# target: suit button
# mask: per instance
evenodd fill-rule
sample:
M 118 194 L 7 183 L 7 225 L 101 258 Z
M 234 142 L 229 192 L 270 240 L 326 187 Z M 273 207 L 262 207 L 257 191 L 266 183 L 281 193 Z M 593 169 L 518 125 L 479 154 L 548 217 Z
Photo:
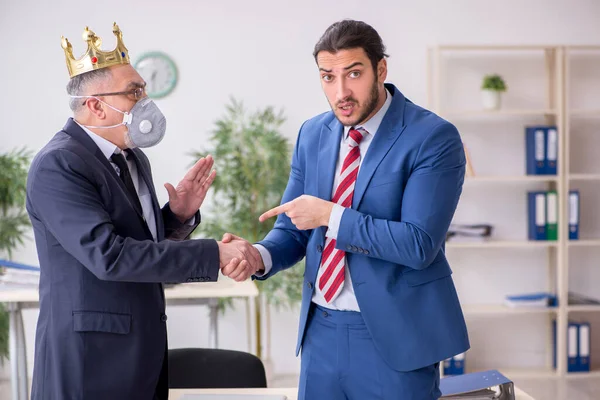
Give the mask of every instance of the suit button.
M 322 245 L 318 245 L 317 247 L 317 251 L 320 252 L 324 251 L 323 250 L 323 246 Z
M 185 281 L 189 282 L 193 282 L 195 280 L 193 278 L 189 278 Z
M 161 320 L 162 322 L 166 322 L 167 320 L 168 319 L 166 314 L 161 314 Z
M 352 245 L 348 245 L 347 248 L 349 250 L 353 250 L 353 246 Z
M 370 254 L 369 250 L 366 250 L 365 248 L 364 253 L 365 254 L 367 255 Z
M 311 282 L 307 282 L 307 287 L 312 290 L 313 288 L 313 284 Z

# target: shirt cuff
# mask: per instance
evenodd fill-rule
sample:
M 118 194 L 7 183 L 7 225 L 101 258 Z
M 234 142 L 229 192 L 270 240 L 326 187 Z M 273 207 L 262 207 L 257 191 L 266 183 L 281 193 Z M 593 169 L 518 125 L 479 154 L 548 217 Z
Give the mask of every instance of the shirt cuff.
M 268 274 L 272 268 L 272 259 L 269 251 L 263 246 L 259 244 L 254 244 L 253 246 L 258 250 L 260 254 L 265 268 L 263 272 L 256 272 L 254 275 L 257 277 L 262 277 Z
M 196 219 L 197 213 L 196 213 L 189 219 L 185 222 L 185 225 L 192 226 L 196 224 Z
M 345 209 L 344 207 L 338 204 L 334 204 L 330 216 L 328 227 L 328 229 L 326 233 L 326 237 L 333 239 L 337 239 L 343 213 Z

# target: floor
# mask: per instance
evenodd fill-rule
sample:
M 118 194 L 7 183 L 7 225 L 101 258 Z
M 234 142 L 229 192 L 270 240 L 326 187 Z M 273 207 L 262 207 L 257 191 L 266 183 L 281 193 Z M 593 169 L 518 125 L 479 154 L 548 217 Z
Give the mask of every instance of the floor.
M 600 398 L 600 377 L 596 378 L 582 379 L 572 379 L 566 380 L 562 379 L 546 380 L 538 379 L 526 380 L 522 380 L 517 383 L 520 388 L 537 400 L 596 400 Z M 269 382 L 269 387 L 292 387 L 296 386 L 297 380 L 297 376 L 277 376 Z M 10 382 L 3 379 L 0 383 L 0 400 L 11 400 Z

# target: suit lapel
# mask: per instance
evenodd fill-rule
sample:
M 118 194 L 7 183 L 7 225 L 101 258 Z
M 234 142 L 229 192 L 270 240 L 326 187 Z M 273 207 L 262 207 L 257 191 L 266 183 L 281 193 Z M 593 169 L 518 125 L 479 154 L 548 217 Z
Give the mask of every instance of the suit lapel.
M 402 94 L 392 85 L 385 85 L 393 94 L 392 102 L 384 118 L 375 135 L 361 164 L 355 187 L 353 199 L 353 209 L 357 209 L 365 193 L 367 187 L 374 173 L 381 162 L 404 130 L 405 127 L 403 123 L 404 111 L 406 100 Z
M 328 125 L 322 125 L 319 143 L 319 150 L 317 162 L 317 169 L 318 189 L 317 193 L 319 198 L 330 201 L 332 196 L 334 177 L 337 162 L 339 155 L 340 142 L 343 134 L 343 127 L 335 117 Z M 323 240 L 326 232 L 326 227 L 321 227 L 319 230 Z
M 131 198 L 125 185 L 116 173 L 113 167 L 105 156 L 96 144 L 80 126 L 70 117 L 63 129 L 63 131 L 83 145 L 95 158 L 99 160 L 101 164 L 105 167 L 107 172 L 121 188 L 126 195 L 127 198 L 131 207 L 136 213 L 145 227 L 148 234 L 151 235 L 143 218 L 142 210 L 138 210 Z
M 340 144 L 343 132 L 343 127 L 336 118 L 328 125 L 323 125 L 321 131 L 317 164 L 318 186 L 318 197 L 330 201 L 332 197 L 333 186 L 335 170 L 339 155 Z

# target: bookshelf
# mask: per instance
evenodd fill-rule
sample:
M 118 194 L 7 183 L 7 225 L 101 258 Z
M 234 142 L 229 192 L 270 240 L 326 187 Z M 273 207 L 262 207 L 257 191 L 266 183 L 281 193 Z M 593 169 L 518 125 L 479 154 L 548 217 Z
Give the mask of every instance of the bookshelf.
M 600 99 L 598 95 L 600 88 L 600 46 L 572 46 L 564 48 L 564 90 L 565 94 L 564 111 L 565 150 L 563 157 L 566 168 L 566 176 L 565 183 L 567 191 L 574 189 L 580 191 L 580 231 L 579 240 L 567 241 L 565 248 L 565 279 L 569 290 L 598 299 L 600 276 L 597 269 L 600 256 L 600 219 L 595 211 L 600 200 L 600 163 L 597 155 L 600 150 L 600 139 L 598 135 L 600 127 Z M 589 322 L 591 327 L 591 367 L 589 373 L 566 373 L 569 379 L 600 378 L 600 372 L 600 334 L 600 305 L 566 305 L 567 320 L 577 322 Z
M 588 143 L 582 156 L 576 153 L 583 144 L 574 145 L 581 126 L 588 126 L 588 140 L 594 141 L 593 128 L 600 135 L 600 96 L 600 73 L 592 77 L 594 69 L 600 71 L 600 46 L 524 45 L 442 45 L 429 48 L 427 55 L 428 108 L 456 125 L 465 143 L 474 174 L 466 178 L 454 223 L 498 223 L 497 236 L 481 241 L 447 241 L 446 248 L 467 322 L 477 321 L 471 348 L 465 357 L 466 372 L 496 368 L 515 378 L 546 378 L 566 377 L 577 379 L 600 377 L 600 363 L 593 362 L 600 354 L 593 338 L 600 330 L 600 305 L 566 305 L 574 274 L 586 273 L 573 264 L 586 255 L 589 262 L 600 259 L 600 215 L 594 235 L 580 229 L 580 240 L 568 240 L 568 197 L 570 189 L 582 187 L 581 198 L 600 183 L 600 157 L 593 168 L 582 162 L 591 160 L 595 148 L 600 156 L 600 137 L 596 136 L 597 145 Z M 526 125 L 556 125 L 558 133 L 558 162 L 557 175 L 526 175 L 524 138 Z M 527 204 L 523 197 L 530 190 L 556 191 L 558 195 L 558 241 L 532 241 L 527 238 Z M 567 325 L 569 320 L 591 316 L 598 318 L 590 321 L 592 328 L 592 371 L 588 373 L 567 373 Z M 556 293 L 559 299 L 559 306 L 547 308 L 511 308 L 502 304 L 501 296 L 515 293 L 516 289 L 529 288 Z M 515 353 L 514 363 L 486 358 L 485 340 L 480 337 L 487 334 L 480 321 L 489 319 L 506 321 L 502 334 L 507 354 Z M 498 110 L 484 110 L 481 105 L 479 88 L 484 75 L 497 72 L 506 79 L 508 89 Z M 512 334 L 512 321 L 545 346 L 535 357 L 537 364 L 533 365 L 525 358 L 518 359 L 518 343 L 522 338 Z M 482 284 L 490 270 L 499 282 L 489 296 L 469 283 Z M 557 320 L 557 366 L 553 367 L 554 342 L 552 338 L 552 320 Z M 589 74 L 581 74 L 580 57 L 597 62 Z M 511 291 L 511 280 L 515 281 L 515 291 Z M 600 186 L 597 199 L 600 205 Z

